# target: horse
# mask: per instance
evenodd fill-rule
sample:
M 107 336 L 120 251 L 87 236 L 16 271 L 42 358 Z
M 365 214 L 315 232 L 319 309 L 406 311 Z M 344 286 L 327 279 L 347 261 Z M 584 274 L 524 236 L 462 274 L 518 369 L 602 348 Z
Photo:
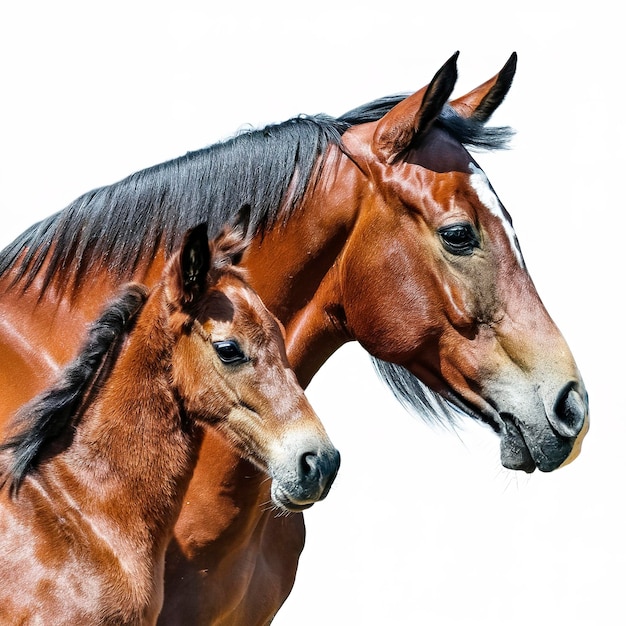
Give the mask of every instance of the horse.
M 417 92 L 383 97 L 340 115 L 303 115 L 261 128 L 244 130 L 223 141 L 135 173 L 116 183 L 86 193 L 63 210 L 29 228 L 0 254 L 0 399 L 3 415 L 30 398 L 75 351 L 76 335 L 71 329 L 90 320 L 98 306 L 122 280 L 138 279 L 150 285 L 187 226 L 206 219 L 214 231 L 226 223 L 240 226 L 253 238 L 242 259 L 252 286 L 285 327 L 288 358 L 304 388 L 332 354 L 347 341 L 358 341 L 371 356 L 379 375 L 406 408 L 431 421 L 456 424 L 467 416 L 484 423 L 499 436 L 501 465 L 514 470 L 550 472 L 576 459 L 589 426 L 587 393 L 575 359 L 532 283 L 511 218 L 472 153 L 507 148 L 513 130 L 487 123 L 509 93 L 518 61 L 514 52 L 497 74 L 463 96 L 451 97 L 457 78 L 458 51 Z M 166 558 L 164 604 L 160 624 L 268 625 L 292 589 L 305 534 L 302 514 L 276 517 L 258 506 L 267 499 L 267 485 L 218 433 L 208 431 L 204 444 Z
M 5 489 L 0 500 L 0 567 L 4 581 L 0 593 L 0 619 L 2 623 L 105 624 L 155 624 L 162 603 L 164 556 L 200 449 L 204 424 L 218 427 L 246 458 L 271 477 L 271 499 L 277 510 L 302 511 L 327 495 L 339 465 L 339 457 L 288 364 L 280 325 L 245 281 L 244 273 L 235 263 L 242 253 L 242 238 L 227 230 L 209 245 L 206 224 L 190 230 L 165 270 L 162 280 L 150 291 L 135 282 L 127 285 L 94 323 L 78 356 L 64 368 L 57 382 L 19 410 L 2 446 Z

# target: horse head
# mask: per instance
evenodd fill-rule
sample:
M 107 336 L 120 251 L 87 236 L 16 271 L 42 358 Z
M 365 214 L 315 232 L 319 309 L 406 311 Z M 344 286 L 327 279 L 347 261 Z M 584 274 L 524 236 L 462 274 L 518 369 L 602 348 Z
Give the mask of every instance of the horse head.
M 588 409 L 586 389 L 568 346 L 541 301 L 531 280 L 510 218 L 486 176 L 464 145 L 498 144 L 507 134 L 483 126 L 508 93 L 515 72 L 516 58 L 513 54 L 500 73 L 463 97 L 449 101 L 457 76 L 455 54 L 424 88 L 398 103 L 378 121 L 354 126 L 342 136 L 348 153 L 368 182 L 367 191 L 339 264 L 346 329 L 375 357 L 402 367 L 460 410 L 489 424 L 500 435 L 502 464 L 513 469 L 550 471 L 575 458 L 588 427 Z

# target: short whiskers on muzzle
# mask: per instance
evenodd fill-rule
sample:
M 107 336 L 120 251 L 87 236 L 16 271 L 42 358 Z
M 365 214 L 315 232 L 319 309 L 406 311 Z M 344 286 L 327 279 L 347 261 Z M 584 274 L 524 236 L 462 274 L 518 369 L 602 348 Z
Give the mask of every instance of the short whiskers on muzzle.
M 287 517 L 293 512 L 278 506 L 270 496 L 270 499 L 260 504 L 261 510 L 265 513 L 274 512 L 274 518 Z M 263 483 L 270 482 L 271 484 L 272 478 L 268 476 L 264 479 Z

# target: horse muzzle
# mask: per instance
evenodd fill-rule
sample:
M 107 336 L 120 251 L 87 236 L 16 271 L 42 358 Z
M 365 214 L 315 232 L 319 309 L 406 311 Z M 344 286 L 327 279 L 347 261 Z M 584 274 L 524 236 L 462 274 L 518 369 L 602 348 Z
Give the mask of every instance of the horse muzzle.
M 530 419 L 522 412 L 518 413 L 500 412 L 503 425 L 500 435 L 501 441 L 501 461 L 503 466 L 509 469 L 520 470 L 530 473 L 537 469 L 544 472 L 550 472 L 574 460 L 580 452 L 582 441 L 588 430 L 589 424 L 588 398 L 583 388 L 575 383 L 571 383 L 565 386 L 550 410 L 544 410 L 542 419 Z

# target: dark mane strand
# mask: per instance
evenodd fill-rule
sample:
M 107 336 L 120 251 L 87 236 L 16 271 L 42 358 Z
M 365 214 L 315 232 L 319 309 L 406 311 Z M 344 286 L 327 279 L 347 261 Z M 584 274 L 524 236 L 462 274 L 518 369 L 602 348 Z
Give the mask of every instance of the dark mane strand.
M 387 385 L 396 399 L 409 413 L 420 418 L 433 425 L 457 426 L 459 417 L 463 414 L 439 394 L 433 391 L 412 374 L 404 367 L 371 357 L 372 365 L 383 383 Z
M 509 127 L 487 126 L 478 120 L 459 116 L 450 106 L 445 106 L 436 123 L 443 128 L 454 138 L 469 149 L 484 150 L 495 150 L 507 148 L 514 134 L 513 129 Z
M 15 414 L 9 427 L 16 432 L 0 445 L 0 452 L 9 451 L 11 456 L 8 470 L 5 475 L 0 477 L 0 486 L 8 483 L 12 494 L 16 493 L 26 474 L 34 468 L 46 446 L 64 433 L 72 423 L 72 419 L 80 409 L 86 395 L 105 366 L 107 357 L 116 352 L 146 300 L 147 291 L 143 286 L 132 284 L 127 286 L 118 298 L 112 302 L 90 328 L 87 338 L 78 356 L 64 368 L 58 381 L 24 406 Z
M 346 124 L 350 127 L 356 125 L 378 121 L 395 106 L 405 99 L 410 94 L 398 94 L 380 98 L 355 108 L 339 116 L 337 120 Z

